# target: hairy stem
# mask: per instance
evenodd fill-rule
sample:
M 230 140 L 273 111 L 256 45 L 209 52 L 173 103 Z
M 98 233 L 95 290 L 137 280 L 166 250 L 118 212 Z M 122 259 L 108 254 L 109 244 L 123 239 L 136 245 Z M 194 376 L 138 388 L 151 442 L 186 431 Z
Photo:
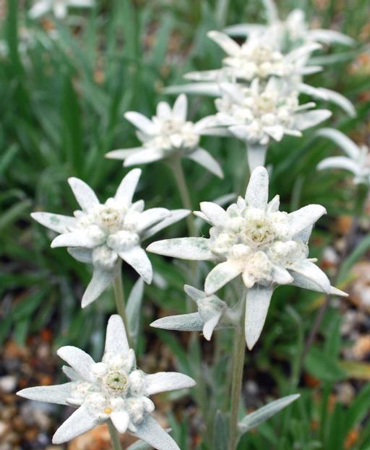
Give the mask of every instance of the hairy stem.
M 235 330 L 234 346 L 232 360 L 232 373 L 231 396 L 230 423 L 229 432 L 229 443 L 228 450 L 235 450 L 237 446 L 239 437 L 238 427 L 239 409 L 240 400 L 242 389 L 243 371 L 244 367 L 245 347 L 246 346 L 245 339 L 244 323 L 246 303 L 246 291 L 243 287 L 241 314 L 241 320 L 239 326 Z
M 110 437 L 112 445 L 112 450 L 122 450 L 122 446 L 121 445 L 118 431 L 116 429 L 111 421 L 112 420 L 108 420 L 108 423 L 107 421 Z
M 182 166 L 181 159 L 179 156 L 175 156 L 169 160 L 169 163 L 174 175 L 184 208 L 189 209 L 191 212 L 193 209 L 192 202 Z M 186 219 L 189 233 L 190 236 L 195 236 L 197 235 L 194 221 L 194 217 L 191 213 Z
M 123 289 L 122 271 L 120 265 L 117 275 L 114 280 L 114 292 L 117 310 L 124 323 L 128 340 L 129 345 L 132 349 L 132 344 L 130 335 L 126 313 L 124 290 Z

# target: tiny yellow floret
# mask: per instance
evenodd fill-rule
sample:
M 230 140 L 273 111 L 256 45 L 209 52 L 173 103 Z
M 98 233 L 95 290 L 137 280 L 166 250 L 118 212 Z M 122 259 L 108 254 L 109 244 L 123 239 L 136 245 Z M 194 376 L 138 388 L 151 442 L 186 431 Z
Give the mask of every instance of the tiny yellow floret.
M 105 414 L 111 414 L 112 413 L 112 409 L 110 408 L 105 408 L 104 411 Z

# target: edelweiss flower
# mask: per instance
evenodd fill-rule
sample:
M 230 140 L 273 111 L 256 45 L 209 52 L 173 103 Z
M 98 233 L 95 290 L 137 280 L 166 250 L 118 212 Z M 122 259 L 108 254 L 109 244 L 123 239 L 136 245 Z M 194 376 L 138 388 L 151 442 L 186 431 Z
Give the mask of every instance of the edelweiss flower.
M 322 129 L 316 135 L 329 138 L 342 148 L 348 156 L 344 157 L 340 156 L 327 158 L 320 162 L 317 169 L 320 170 L 331 168 L 348 170 L 354 174 L 354 183 L 358 184 L 362 183 L 370 186 L 370 150 L 366 145 L 358 146 L 344 134 L 339 131 L 332 129 Z
M 264 4 L 267 12 L 268 20 L 268 25 L 253 24 L 241 24 L 230 26 L 225 29 L 226 33 L 232 36 L 247 36 L 256 31 L 266 33 L 273 37 L 280 48 L 285 48 L 289 49 L 309 43 L 316 42 L 327 44 L 335 43 L 349 46 L 354 45 L 355 41 L 351 38 L 339 32 L 333 30 L 317 29 L 309 29 L 309 24 L 307 23 L 304 10 L 296 9 L 290 12 L 285 21 L 281 21 L 278 16 L 278 12 L 274 2 L 271 0 L 264 0 Z
M 210 238 L 184 238 L 159 241 L 151 244 L 147 250 L 158 254 L 192 260 L 214 261 L 217 265 L 208 275 L 205 282 L 205 294 L 210 296 L 236 277 L 241 275 L 247 291 L 246 302 L 245 334 L 248 347 L 252 348 L 260 336 L 265 320 L 273 291 L 279 285 L 289 284 L 316 291 L 341 295 L 347 295 L 330 286 L 329 278 L 315 264 L 316 260 L 308 258 L 308 242 L 314 223 L 326 212 L 324 207 L 317 205 L 310 205 L 290 214 L 279 211 L 279 196 L 268 202 L 268 174 L 265 168 L 259 167 L 253 171 L 247 190 L 245 198 L 241 198 L 225 210 L 218 205 L 208 202 L 201 203 L 201 212 L 195 213 L 211 224 Z
M 157 107 L 157 115 L 150 120 L 141 114 L 136 112 L 129 112 L 125 113 L 125 117 L 138 128 L 137 136 L 142 142 L 144 146 L 138 148 L 122 150 L 117 150 L 110 152 L 106 155 L 109 158 L 125 160 L 124 166 L 129 166 L 148 163 L 178 155 L 193 160 L 217 176 L 223 178 L 222 169 L 216 160 L 204 149 L 199 146 L 200 140 L 205 124 L 204 120 L 194 123 L 187 121 L 187 99 L 185 95 L 180 95 L 174 104 L 173 109 L 165 102 L 160 102 Z
M 221 85 L 224 95 L 215 101 L 218 112 L 215 116 L 206 117 L 209 126 L 226 128 L 238 138 L 246 141 L 248 148 L 248 159 L 251 170 L 260 165 L 264 165 L 267 148 L 271 139 L 280 141 L 285 134 L 301 137 L 301 131 L 314 126 L 331 116 L 331 112 L 327 110 L 306 111 L 316 105 L 312 103 L 299 105 L 298 91 L 288 90 L 286 86 L 273 77 L 267 83 L 265 89 L 261 91 L 258 79 L 253 80 L 250 88 L 225 83 Z
M 164 372 L 148 375 L 136 368 L 136 360 L 134 351 L 129 347 L 125 330 L 122 320 L 118 315 L 113 315 L 108 322 L 104 355 L 102 361 L 97 363 L 85 352 L 75 347 L 69 346 L 60 348 L 56 353 L 71 366 L 64 366 L 63 370 L 71 381 L 60 385 L 35 387 L 21 390 L 17 394 L 28 399 L 45 402 L 72 406 L 78 408 L 58 429 L 51 440 L 55 444 L 62 444 L 88 431 L 97 425 L 111 420 L 118 432 L 124 433 L 128 430 L 133 435 L 159 450 L 180 450 L 176 443 L 150 415 L 156 407 L 148 397 L 158 393 L 180 389 L 189 388 L 195 385 L 194 380 L 184 374 L 169 372 Z
M 214 329 L 219 328 L 228 328 L 237 326 L 238 322 L 239 313 L 237 309 L 231 310 L 225 302 L 215 295 L 208 295 L 204 292 L 197 289 L 191 286 L 185 285 L 184 289 L 188 296 L 197 303 L 198 312 L 194 313 L 165 317 L 157 320 L 150 324 L 152 327 L 170 330 L 191 331 L 203 331 L 204 336 L 208 341 L 211 339 Z
M 121 259 L 134 268 L 146 283 L 151 283 L 153 273 L 150 261 L 144 250 L 140 246 L 141 242 L 162 229 L 174 223 L 188 215 L 188 210 L 180 210 L 170 211 L 164 208 L 155 208 L 144 211 L 144 204 L 142 200 L 132 203 L 132 199 L 141 173 L 141 169 L 134 169 L 123 178 L 114 198 L 109 198 L 104 204 L 100 204 L 95 194 L 87 184 L 76 178 L 70 178 L 69 183 L 78 202 L 82 209 L 75 212 L 73 217 L 41 212 L 31 214 L 34 219 L 46 227 L 61 234 L 52 241 L 51 247 L 67 247 L 70 254 L 80 262 L 93 264 L 93 277 L 82 298 L 82 307 L 86 306 L 98 298 L 108 285 L 116 276 L 121 267 Z
M 212 31 L 207 34 L 214 41 L 227 53 L 227 57 L 223 61 L 223 69 L 210 71 L 188 73 L 185 76 L 186 79 L 198 81 L 216 81 L 222 79 L 222 73 L 231 80 L 240 81 L 250 81 L 256 78 L 264 79 L 272 76 L 285 77 L 290 77 L 294 75 L 302 75 L 316 72 L 321 70 L 321 67 L 311 67 L 307 65 L 307 61 L 311 53 L 322 47 L 314 43 L 302 46 L 284 55 L 280 50 L 279 46 L 274 37 L 266 33 L 251 33 L 246 42 L 240 45 L 224 33 L 216 31 Z
M 36 19 L 45 15 L 51 12 L 57 19 L 63 19 L 67 16 L 69 7 L 76 8 L 90 8 L 94 6 L 94 0 L 37 0 L 30 10 L 29 13 L 30 18 Z

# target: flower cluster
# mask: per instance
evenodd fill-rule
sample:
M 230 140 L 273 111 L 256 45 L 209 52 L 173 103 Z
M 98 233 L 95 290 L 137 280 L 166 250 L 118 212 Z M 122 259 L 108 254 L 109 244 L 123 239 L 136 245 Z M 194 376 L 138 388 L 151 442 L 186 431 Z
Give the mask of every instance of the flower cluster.
M 187 120 L 187 99 L 185 95 L 180 95 L 174 104 L 172 110 L 168 103 L 162 101 L 158 104 L 156 115 L 150 120 L 143 115 L 139 113 L 131 111 L 125 113 L 125 118 L 138 128 L 137 136 L 141 141 L 144 146 L 132 149 L 117 150 L 110 152 L 106 155 L 108 158 L 124 160 L 124 166 L 129 166 L 150 163 L 158 160 L 176 157 L 184 157 L 193 160 L 217 176 L 221 178 L 223 177 L 222 169 L 216 160 L 204 149 L 200 147 L 200 138 L 203 133 L 206 124 L 204 120 L 194 123 Z
M 311 53 L 321 47 L 319 44 L 308 44 L 293 50 L 287 54 L 283 54 L 274 36 L 268 33 L 255 32 L 250 34 L 247 40 L 241 46 L 226 34 L 216 31 L 212 31 L 207 34 L 215 42 L 226 52 L 227 56 L 223 61 L 223 68 L 214 71 L 196 72 L 189 73 L 185 75 L 186 79 L 197 81 L 216 81 L 222 79 L 222 72 L 226 78 L 242 81 L 251 81 L 256 78 L 263 79 L 273 76 L 282 77 L 292 77 L 296 75 L 302 75 L 315 72 L 322 69 L 315 67 L 311 67 L 307 65 L 307 61 Z
M 147 283 L 151 283 L 153 274 L 151 263 L 146 253 L 141 247 L 141 242 L 150 237 L 155 233 L 188 215 L 189 211 L 185 210 L 170 211 L 164 208 L 155 208 L 144 211 L 144 204 L 142 200 L 131 202 L 141 173 L 141 169 L 134 169 L 124 177 L 114 197 L 101 204 L 93 191 L 86 183 L 76 178 L 70 178 L 69 183 L 82 210 L 76 211 L 73 217 L 41 212 L 33 213 L 32 217 L 46 227 L 60 234 L 52 242 L 51 247 L 67 247 L 70 254 L 79 261 L 92 264 L 94 269 L 92 279 L 82 298 L 82 307 L 86 306 L 98 298 L 116 276 L 121 266 L 121 260 L 132 266 Z
M 215 116 L 208 116 L 208 124 L 214 128 L 226 128 L 236 137 L 248 142 L 248 154 L 249 164 L 252 170 L 259 165 L 264 165 L 266 150 L 271 139 L 280 141 L 285 134 L 296 136 L 301 136 L 301 131 L 314 126 L 331 116 L 331 112 L 327 110 L 310 110 L 316 105 L 312 103 L 299 105 L 298 92 L 287 88 L 282 82 L 275 78 L 271 78 L 262 91 L 258 78 L 254 80 L 248 88 L 240 85 L 228 83 L 221 84 L 223 96 L 215 101 L 218 112 Z
M 39 18 L 51 12 L 55 17 L 59 19 L 63 19 L 67 16 L 69 8 L 90 8 L 94 6 L 94 0 L 37 0 L 32 7 L 29 12 L 30 18 L 35 19 Z
M 326 137 L 330 139 L 342 148 L 347 155 L 346 157 L 342 156 L 332 157 L 327 158 L 320 162 L 318 169 L 320 170 L 332 168 L 337 169 L 343 169 L 351 172 L 354 176 L 354 184 L 364 184 L 370 186 L 370 150 L 366 145 L 358 146 L 351 140 L 341 132 L 333 129 L 322 129 L 316 134 L 319 136 Z
M 325 293 L 345 294 L 330 286 L 330 281 L 321 269 L 315 264 L 316 260 L 309 258 L 308 240 L 314 224 L 326 211 L 321 205 L 309 205 L 289 214 L 279 211 L 279 200 L 277 196 L 268 203 L 268 174 L 265 168 L 259 166 L 253 172 L 244 198 L 240 197 L 237 202 L 225 210 L 217 204 L 206 202 L 201 203 L 201 212 L 195 213 L 211 225 L 209 238 L 180 238 L 160 241 L 153 243 L 148 247 L 148 251 L 163 255 L 193 260 L 214 261 L 216 265 L 207 276 L 205 283 L 205 295 L 210 296 L 241 274 L 246 291 L 246 308 L 245 333 L 248 347 L 252 348 L 260 336 L 265 320 L 273 291 L 276 286 L 289 284 Z
M 107 330 L 105 352 L 102 361 L 97 363 L 87 354 L 78 348 L 69 346 L 60 348 L 57 354 L 70 365 L 62 368 L 70 381 L 62 385 L 37 387 L 24 389 L 17 395 L 33 400 L 72 406 L 78 408 L 58 429 L 53 438 L 53 444 L 61 444 L 68 441 L 100 424 L 111 420 L 118 432 L 123 433 L 128 432 L 160 450 L 179 450 L 178 446 L 166 432 L 150 415 L 156 407 L 148 397 L 161 392 L 189 388 L 195 385 L 194 380 L 187 376 L 179 373 L 165 372 L 149 375 L 136 368 L 136 360 L 134 351 L 129 348 L 125 329 L 120 316 L 114 315 L 109 320 Z

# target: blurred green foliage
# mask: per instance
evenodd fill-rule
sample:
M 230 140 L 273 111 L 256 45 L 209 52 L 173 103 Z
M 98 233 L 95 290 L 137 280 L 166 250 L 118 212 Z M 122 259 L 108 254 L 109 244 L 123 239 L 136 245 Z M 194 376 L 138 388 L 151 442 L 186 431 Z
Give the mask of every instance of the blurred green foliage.
M 70 23 L 47 20 L 31 22 L 16 1 L 9 0 L 2 29 L 3 51 L 0 57 L 0 149 L 0 276 L 1 314 L 0 343 L 12 336 L 22 346 L 29 335 L 52 326 L 55 346 L 74 344 L 100 355 L 107 314 L 114 312 L 113 294 L 109 290 L 87 310 L 81 311 L 80 298 L 90 276 L 89 268 L 72 259 L 64 249 L 50 249 L 51 234 L 30 219 L 30 212 L 37 210 L 68 214 L 77 207 L 67 183 L 67 177 L 77 176 L 89 183 L 103 200 L 111 195 L 126 172 L 119 162 L 104 159 L 106 151 L 137 145 L 134 129 L 122 116 L 126 110 L 135 110 L 151 115 L 162 96 L 161 87 L 180 83 L 183 74 L 191 70 L 218 67 L 222 54 L 206 35 L 207 31 L 240 22 L 265 22 L 264 11 L 259 1 L 233 0 L 143 1 L 122 0 L 100 1 L 93 11 L 85 12 Z M 338 402 L 331 410 L 328 403 L 335 382 L 350 377 L 340 363 L 341 338 L 340 333 L 341 317 L 337 309 L 330 309 L 324 324 L 321 344 L 312 348 L 305 362 L 305 369 L 321 382 L 314 388 L 301 387 L 302 399 L 278 416 L 242 439 L 239 449 L 344 449 L 348 433 L 362 423 L 370 408 L 370 387 L 366 386 L 348 409 Z M 342 214 L 351 214 L 354 191 L 346 181 L 346 173 L 317 173 L 317 162 L 335 150 L 331 142 L 315 139 L 311 130 L 302 139 L 288 138 L 273 146 L 268 155 L 268 164 L 273 166 L 270 196 L 280 193 L 284 209 L 288 211 L 309 203 L 320 203 L 328 209 L 328 216 L 319 221 L 311 242 L 312 256 L 319 256 L 323 248 L 336 238 L 333 219 Z M 365 26 L 369 27 L 370 6 L 367 0 L 337 1 L 281 0 L 278 4 L 282 16 L 295 7 L 305 8 L 309 19 L 324 27 L 337 29 L 359 40 L 356 49 L 326 48 L 322 51 L 328 61 L 335 60 L 335 64 L 325 65 L 324 71 L 309 78 L 311 84 L 336 90 L 347 96 L 356 106 L 358 117 L 350 119 L 335 107 L 330 125 L 362 139 L 369 134 L 370 101 L 364 101 L 370 88 L 370 73 L 349 68 L 366 47 L 363 37 Z M 266 394 L 278 397 L 298 391 L 299 367 L 305 334 L 310 330 L 314 316 L 310 307 L 318 299 L 316 294 L 290 288 L 280 288 L 274 295 L 263 337 L 254 352 L 246 356 L 246 376 L 267 388 Z M 209 411 L 224 410 L 228 397 L 229 368 L 226 362 L 231 349 L 231 335 L 227 332 L 218 334 L 214 348 L 204 344 L 204 357 L 194 347 L 186 353 L 183 336 L 167 332 L 155 332 L 175 355 L 180 370 L 206 380 L 208 387 L 207 399 L 199 399 Z M 203 144 L 222 164 L 226 179 L 221 181 L 190 162 L 183 163 L 191 187 L 194 205 L 233 192 L 238 193 L 245 184 L 246 162 L 243 144 L 233 139 L 206 138 Z M 182 287 L 186 279 L 186 264 L 151 256 L 155 271 L 162 277 L 162 284 L 145 288 L 143 332 L 139 346 L 141 353 L 151 348 L 147 345 L 154 332 L 147 327 L 160 309 L 167 314 L 185 312 L 185 297 Z M 181 207 L 171 172 L 163 163 L 156 163 L 145 167 L 136 198 L 144 198 L 149 206 Z M 179 424 L 173 415 L 170 419 L 175 438 L 183 449 L 192 447 L 189 417 Z M 213 112 L 212 99 L 191 97 L 191 118 L 198 119 Z M 364 431 L 351 449 L 370 450 L 370 424 L 365 424 Z M 163 233 L 165 237 L 186 235 L 185 223 L 179 223 Z M 126 266 L 125 289 L 128 293 L 137 275 Z M 368 238 L 347 265 L 347 270 L 370 246 Z M 205 365 L 215 351 L 221 357 L 214 368 Z M 218 414 L 217 421 L 222 429 L 223 417 Z M 198 448 L 217 448 L 202 443 Z

